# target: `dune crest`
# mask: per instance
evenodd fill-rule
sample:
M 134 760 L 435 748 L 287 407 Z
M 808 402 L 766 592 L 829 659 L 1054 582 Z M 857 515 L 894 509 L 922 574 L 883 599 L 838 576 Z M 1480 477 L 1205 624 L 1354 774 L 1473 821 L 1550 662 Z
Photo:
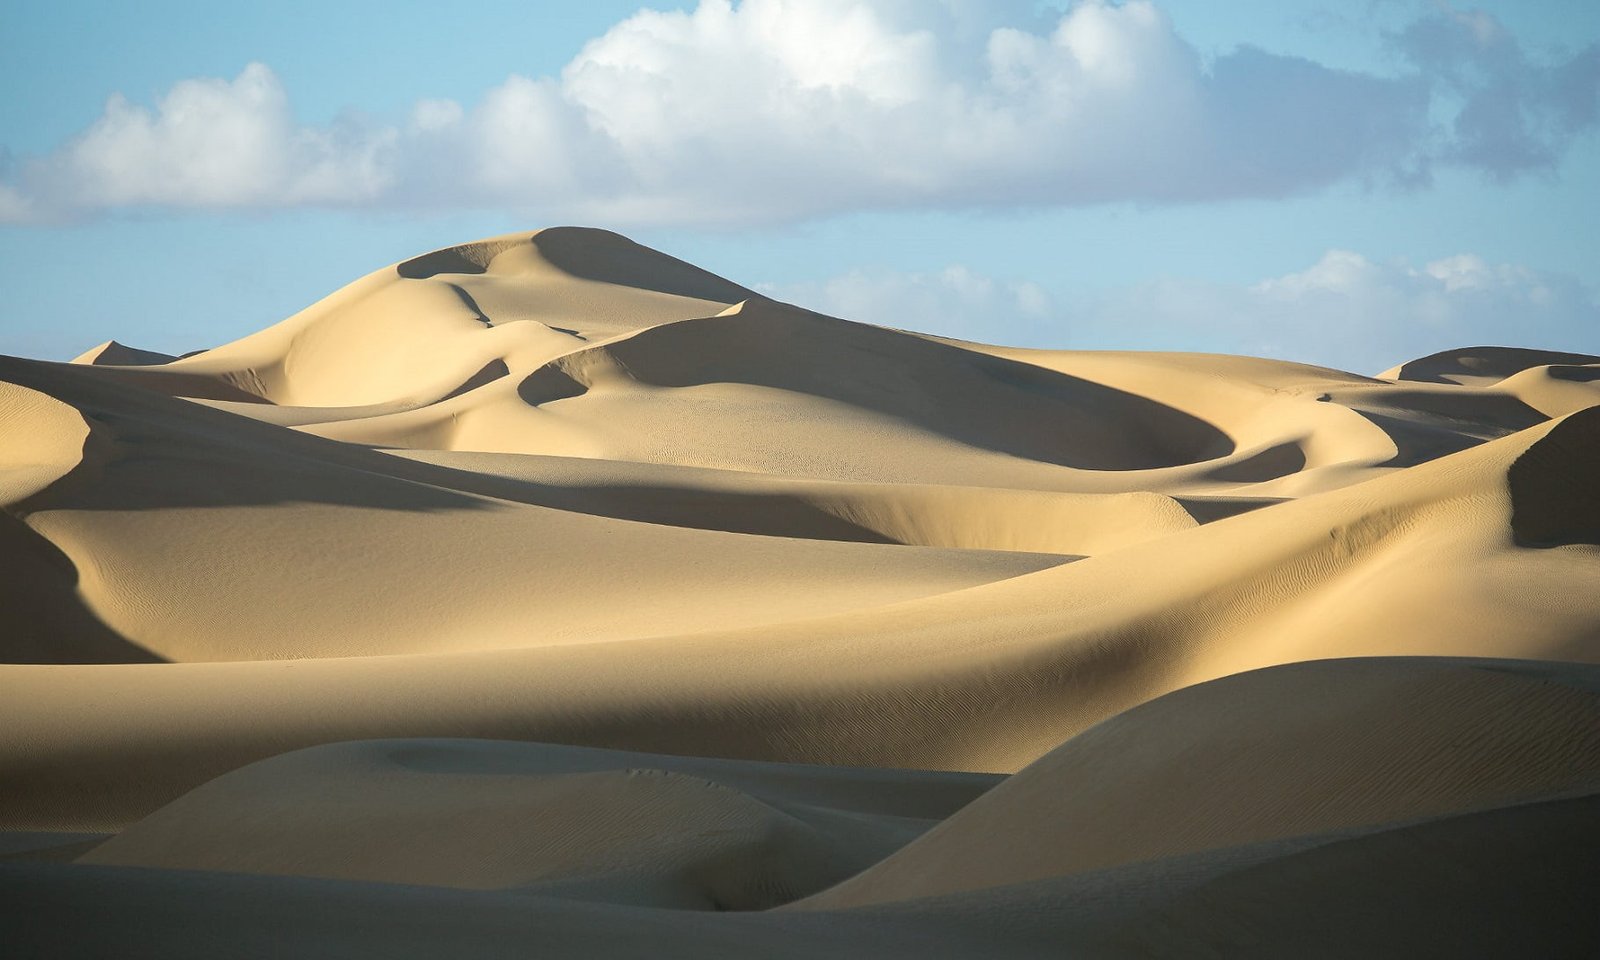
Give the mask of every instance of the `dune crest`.
M 519 956 L 823 956 L 1286 955 L 1313 941 L 1338 954 L 1586 955 L 1600 781 L 1600 357 L 1505 347 L 1471 347 L 1413 360 L 1375 377 L 1294 363 L 1216 355 L 1025 350 L 863 324 L 779 302 L 609 231 L 564 226 L 447 247 L 377 270 L 264 331 L 181 358 L 106 342 L 66 364 L 0 357 L 0 921 L 12 943 L 54 952 L 183 954 L 186 905 L 217 912 L 237 952 Z M 97 904 L 95 924 L 63 919 L 79 903 Z

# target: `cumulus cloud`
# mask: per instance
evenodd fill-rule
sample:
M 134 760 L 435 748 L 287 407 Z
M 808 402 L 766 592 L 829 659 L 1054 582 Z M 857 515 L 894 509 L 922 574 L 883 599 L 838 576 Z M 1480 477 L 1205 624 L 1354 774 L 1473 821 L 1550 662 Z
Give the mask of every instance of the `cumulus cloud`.
M 1572 277 L 1462 254 L 1414 265 L 1402 260 L 1381 263 L 1351 251 L 1331 250 L 1306 269 L 1240 286 L 1183 279 L 1163 279 L 1081 296 L 1053 294 L 1033 284 L 1001 282 L 960 266 L 930 273 L 854 272 L 824 281 L 766 288 L 764 292 L 832 315 L 966 339 L 1041 347 L 1100 349 L 1191 349 L 1288 359 L 1368 373 L 1441 350 L 1483 344 L 1554 348 L 1600 353 L 1600 296 Z
M 0 182 L 0 223 L 15 223 L 24 222 L 35 218 L 31 202 L 15 189 Z
M 1414 266 L 1402 261 L 1379 263 L 1347 251 L 1331 251 L 1309 269 L 1260 283 L 1246 290 L 1240 314 L 1258 330 L 1255 340 L 1267 353 L 1287 354 L 1369 372 L 1440 350 L 1469 345 L 1493 344 L 1600 351 L 1600 302 L 1593 291 L 1574 278 L 1511 264 L 1493 264 L 1474 254 L 1457 255 Z
M 45 199 L 93 208 L 149 205 L 213 207 L 357 202 L 379 196 L 391 183 L 384 151 L 393 142 L 392 132 L 334 128 L 316 129 L 295 126 L 285 92 L 274 73 L 262 64 L 250 64 L 234 80 L 194 79 L 178 82 L 152 110 L 113 95 L 100 118 L 46 163 L 33 168 L 28 184 Z
M 1555 164 L 1573 137 L 1595 125 L 1600 46 L 1551 64 L 1535 61 L 1491 17 L 1443 9 L 1390 38 L 1408 66 L 1393 77 L 1354 73 L 1251 47 L 1203 59 L 1150 0 L 1077 2 L 1052 22 L 1024 2 L 858 0 L 702 0 L 691 12 L 640 11 L 588 43 L 556 77 L 512 76 L 471 104 L 429 98 L 390 124 L 299 125 L 272 70 L 252 63 L 237 78 L 183 80 L 151 108 L 113 96 L 100 119 L 50 156 L 23 158 L 0 181 L 0 217 L 69 216 L 128 207 L 265 207 L 285 205 L 510 206 L 544 218 L 599 220 L 615 224 L 779 221 L 866 208 L 1071 205 L 1111 201 L 1178 202 L 1294 194 L 1348 179 L 1422 183 L 1437 164 L 1478 168 L 1502 177 Z

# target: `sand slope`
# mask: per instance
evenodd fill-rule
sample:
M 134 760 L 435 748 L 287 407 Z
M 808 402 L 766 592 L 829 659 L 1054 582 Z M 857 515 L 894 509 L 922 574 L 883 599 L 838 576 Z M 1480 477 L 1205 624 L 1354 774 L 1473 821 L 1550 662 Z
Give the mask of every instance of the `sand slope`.
M 1600 693 L 1596 668 L 1509 661 L 1367 659 L 1310 663 L 1253 672 L 1169 695 L 1080 737 L 997 787 L 973 776 L 714 761 L 480 741 L 375 741 L 309 749 L 242 769 L 197 790 L 65 865 L 39 857 L 0 864 L 1 916 L 15 943 L 42 950 L 186 956 L 378 951 L 389 957 L 512 956 L 532 948 L 543 956 L 1028 956 L 1351 955 L 1588 956 L 1600 941 L 1593 917 L 1599 757 L 1583 713 Z M 868 858 L 871 838 L 902 850 L 855 880 L 784 909 L 722 913 L 793 893 L 803 870 L 834 857 Z M 1062 848 L 1154 836 L 1165 854 L 1086 869 L 1061 857 Z M 1453 723 L 1467 717 L 1472 730 L 1396 790 L 1383 787 L 1427 751 L 1384 732 L 1449 738 Z M 1181 743 L 1187 761 L 1139 784 L 1114 772 L 1140 766 L 1140 745 Z M 1365 744 L 1331 743 L 1322 769 L 1301 754 L 1317 727 L 1342 722 L 1376 732 Z M 731 807 L 755 795 L 797 817 L 763 833 Z M 1242 757 L 1231 726 L 1255 713 L 1291 721 L 1286 736 L 1256 725 Z M 1265 815 L 1294 832 L 1243 841 L 1229 821 Z M 1150 815 L 1151 800 L 1190 812 L 1170 827 Z M 1091 816 L 1073 797 L 1085 789 L 1111 801 Z M 1395 694 L 1420 694 L 1429 704 L 1413 719 Z M 1379 798 L 1351 811 L 1342 802 L 1373 786 Z M 1309 690 L 1323 693 L 1308 717 L 1293 706 Z M 930 898 L 926 888 L 940 880 L 962 887 Z M 866 889 L 892 896 L 876 905 L 857 903 Z M 71 922 L 87 904 L 95 924 Z M 945 823 L 914 840 L 931 816 Z M 553 871 L 583 879 L 550 883 Z
M 893 857 L 798 906 L 814 909 L 925 897 L 1036 880 L 1205 851 L 1343 830 L 1370 831 L 1380 826 L 1592 793 L 1600 782 L 1600 670 L 1512 661 L 1398 660 L 1367 658 L 1294 664 L 1191 686 L 1107 720 L 1030 765 Z
M 1149 955 L 1201 944 L 1231 957 L 1314 939 L 1372 955 L 1408 944 L 1543 945 L 1548 956 L 1580 943 L 1574 910 L 1596 876 L 1568 851 L 1592 832 L 1600 727 L 1600 357 L 1478 346 L 1409 362 L 1376 377 L 1247 357 L 1033 351 L 953 341 L 822 316 L 759 294 L 604 230 L 559 228 L 442 249 L 376 272 L 255 336 L 178 358 L 109 342 L 66 364 L 0 357 L 0 871 L 9 922 L 41 937 L 56 902 L 102 902 L 107 932 L 140 921 L 151 953 L 207 955 L 165 900 L 174 896 L 293 933 L 305 953 L 372 947 L 397 956 L 457 955 L 461 925 L 488 924 L 483 954 L 537 942 L 554 955 L 842 955 L 1054 956 L 1067 943 L 1096 955 Z M 216 932 L 244 954 L 271 950 L 234 920 Z M 1417 908 L 1372 922 L 1381 890 Z M 104 949 L 117 935 L 75 930 L 75 950 Z
M 79 862 L 325 877 L 482 889 L 503 889 L 682 908 L 745 910 L 780 905 L 839 882 L 879 861 L 994 784 L 999 777 L 716 761 L 494 741 L 362 741 L 312 748 L 245 767 L 200 787 L 87 853 Z

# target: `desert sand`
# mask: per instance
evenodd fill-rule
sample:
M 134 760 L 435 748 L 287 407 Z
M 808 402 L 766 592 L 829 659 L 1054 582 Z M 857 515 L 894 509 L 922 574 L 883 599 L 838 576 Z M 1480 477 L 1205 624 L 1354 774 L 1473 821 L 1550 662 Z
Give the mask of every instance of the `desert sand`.
M 0 953 L 17 956 L 747 957 L 1600 956 L 1600 357 L 1482 345 L 1411 360 L 1371 376 L 1267 359 L 1193 354 L 1044 351 L 962 342 L 824 316 L 768 297 L 604 230 L 560 227 L 446 248 L 377 271 L 256 335 L 179 358 L 110 341 L 67 363 L 0 357 Z

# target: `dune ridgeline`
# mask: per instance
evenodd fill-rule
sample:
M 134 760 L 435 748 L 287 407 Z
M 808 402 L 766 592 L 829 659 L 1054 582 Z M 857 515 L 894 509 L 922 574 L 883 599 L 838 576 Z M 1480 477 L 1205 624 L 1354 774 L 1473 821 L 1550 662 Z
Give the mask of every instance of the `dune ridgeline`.
M 16 956 L 734 957 L 1594 956 L 1600 941 L 1600 358 L 1491 346 L 1417 358 L 1375 377 L 1243 356 L 1015 350 L 846 321 L 776 301 L 605 230 L 556 228 L 448 248 L 375 272 L 259 334 L 179 358 L 110 342 L 66 363 L 0 357 L 0 952 Z

